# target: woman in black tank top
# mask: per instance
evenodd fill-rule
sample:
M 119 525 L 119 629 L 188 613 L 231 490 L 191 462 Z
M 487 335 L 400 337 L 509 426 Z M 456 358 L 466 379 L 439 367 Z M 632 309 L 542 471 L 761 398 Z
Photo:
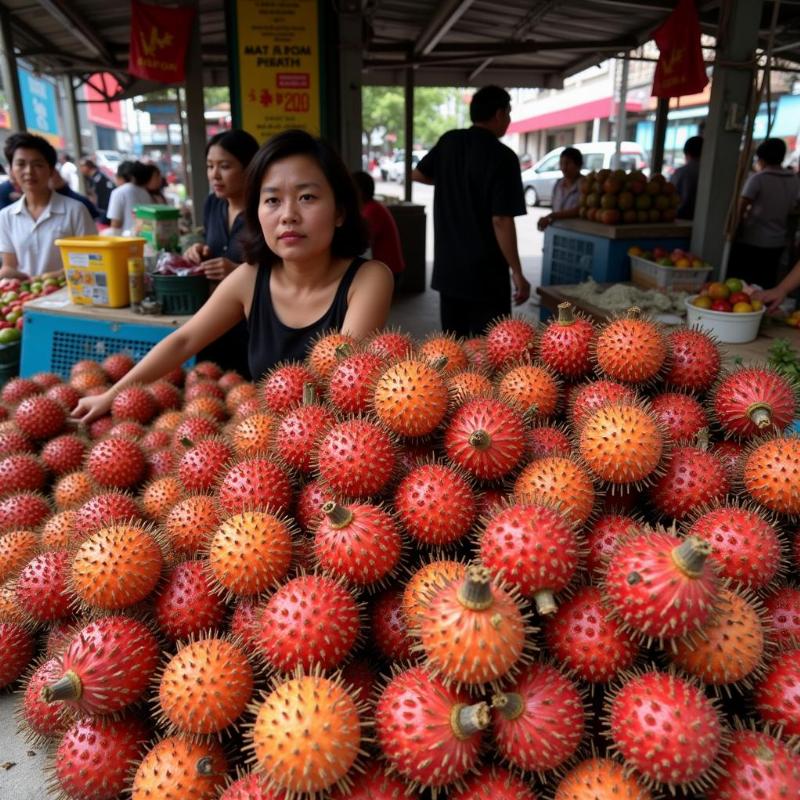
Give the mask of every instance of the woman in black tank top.
M 278 362 L 303 358 L 311 342 L 318 333 L 335 328 L 358 339 L 385 325 L 395 281 L 387 265 L 357 257 L 367 247 L 367 236 L 359 209 L 356 191 L 347 168 L 329 144 L 302 131 L 294 130 L 273 136 L 255 155 L 247 173 L 244 250 L 246 264 L 230 273 L 193 318 L 155 346 L 145 358 L 104 394 L 81 399 L 71 416 L 86 424 L 108 412 L 118 391 L 134 383 L 151 383 L 187 360 L 243 319 L 248 321 L 248 359 L 253 380 L 258 380 Z

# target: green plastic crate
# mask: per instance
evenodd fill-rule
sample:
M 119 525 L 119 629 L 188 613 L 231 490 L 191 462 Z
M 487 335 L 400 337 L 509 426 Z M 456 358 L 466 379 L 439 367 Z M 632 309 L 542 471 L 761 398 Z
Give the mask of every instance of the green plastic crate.
M 178 315 L 190 315 L 199 310 L 208 298 L 209 294 L 209 280 L 204 276 L 186 276 L 152 275 L 152 285 L 156 300 L 161 304 L 162 313 Z
M 20 340 L 7 344 L 0 344 L 0 366 L 7 366 L 13 364 L 19 364 L 21 353 L 21 340 Z

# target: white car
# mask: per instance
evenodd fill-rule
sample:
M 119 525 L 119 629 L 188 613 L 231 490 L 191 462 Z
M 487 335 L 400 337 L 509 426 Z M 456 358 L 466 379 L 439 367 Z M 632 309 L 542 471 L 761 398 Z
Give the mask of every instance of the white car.
M 94 160 L 99 170 L 112 179 L 116 176 L 118 166 L 122 161 L 126 160 L 126 156 L 121 152 L 113 150 L 96 150 Z
M 387 175 L 387 180 L 403 183 L 405 175 L 405 155 L 403 151 L 397 151 L 393 159 L 388 165 L 386 169 Z M 428 150 L 414 150 L 412 153 L 412 169 L 416 167 L 420 160 L 427 154 Z

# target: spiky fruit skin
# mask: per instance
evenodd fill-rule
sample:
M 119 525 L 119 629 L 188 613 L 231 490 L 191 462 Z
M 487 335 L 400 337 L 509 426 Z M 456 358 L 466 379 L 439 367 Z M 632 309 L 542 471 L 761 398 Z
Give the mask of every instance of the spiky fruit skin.
M 444 449 L 449 461 L 481 480 L 494 480 L 506 476 L 519 464 L 524 454 L 525 445 L 524 436 L 525 426 L 521 414 L 509 404 L 490 398 L 466 401 L 454 413 L 445 431 Z
M 41 394 L 41 387 L 30 379 L 24 378 L 12 378 L 2 389 L 0 393 L 0 401 L 10 406 L 15 406 L 27 398 L 36 395 Z
M 314 795 L 344 783 L 359 754 L 361 742 L 361 721 L 357 705 L 346 688 L 338 681 L 318 675 L 306 675 L 293 678 L 276 686 L 260 703 L 250 734 L 256 770 L 273 791 L 287 792 L 289 797 L 299 793 Z
M 101 365 L 102 368 L 113 382 L 117 382 L 133 368 L 136 362 L 130 355 L 123 353 L 115 353 L 105 358 Z
M 740 460 L 745 451 L 744 446 L 738 442 L 731 440 L 726 440 L 712 444 L 711 451 L 719 457 L 722 463 L 729 481 L 733 485 L 738 479 L 741 471 L 740 466 Z
M 393 477 L 397 466 L 397 455 L 395 446 L 389 434 L 379 425 L 362 418 L 351 418 L 332 426 L 319 442 L 315 455 L 318 475 L 333 492 L 348 497 L 362 499 L 376 495 L 386 489 Z
M 559 405 L 560 397 L 560 384 L 549 369 L 539 364 L 518 364 L 507 369 L 497 380 L 497 393 L 500 398 L 517 406 L 527 412 L 532 419 L 543 420 L 555 414 Z
M 418 348 L 417 353 L 420 359 L 431 365 L 435 365 L 440 359 L 447 359 L 441 368 L 444 375 L 450 375 L 465 369 L 469 366 L 469 359 L 467 353 L 457 339 L 445 334 L 433 333 Z
M 728 752 L 721 764 L 721 775 L 705 796 L 709 800 L 757 800 L 769 798 L 773 800 L 786 800 L 800 796 L 800 756 L 784 743 L 763 732 L 748 730 L 735 730 L 732 735 Z
M 204 549 L 221 521 L 213 498 L 205 495 L 193 495 L 177 503 L 169 512 L 162 522 L 163 529 L 173 550 L 179 555 L 190 556 Z
M 705 684 L 715 686 L 728 686 L 749 680 L 756 674 L 764 659 L 766 632 L 759 608 L 745 596 L 722 588 L 717 611 L 710 623 L 703 627 L 703 636 L 693 643 L 676 642 L 671 657 L 673 663 L 687 673 L 698 678 Z
M 85 539 L 78 547 L 72 559 L 71 570 L 71 587 L 79 599 L 87 606 L 105 611 L 119 610 L 133 605 L 145 599 L 155 588 L 161 576 L 164 560 L 161 548 L 150 529 L 141 523 L 117 523 L 100 529 Z
M 43 488 L 48 478 L 40 460 L 35 456 L 23 453 L 10 455 L 0 459 L 0 494 L 10 494 L 22 491 L 39 491 Z
M 780 726 L 782 737 L 789 738 L 800 735 L 800 649 L 791 649 L 777 655 L 755 687 L 753 697 L 756 711 L 765 722 L 773 726 Z
M 0 649 L 4 655 L 0 662 L 0 689 L 7 687 L 19 678 L 28 667 L 35 653 L 35 642 L 31 634 L 24 626 L 9 622 L 0 622 Z
M 0 453 L 3 457 L 17 453 L 36 453 L 36 448 L 32 440 L 21 431 L 15 428 L 0 431 Z
M 703 331 L 680 328 L 672 331 L 666 336 L 671 355 L 669 366 L 665 376 L 667 385 L 701 394 L 710 389 L 717 379 L 721 363 L 720 349 L 713 340 Z
M 39 536 L 32 530 L 18 530 L 0 535 L 0 583 L 16 575 L 35 556 L 39 543 Z
M 172 444 L 176 451 L 182 451 L 196 442 L 216 435 L 219 431 L 219 423 L 211 417 L 204 415 L 187 415 L 182 418 L 172 430 Z
M 586 723 L 586 716 L 580 692 L 574 682 L 549 664 L 536 663 L 527 667 L 506 691 L 518 695 L 521 700 L 520 708 L 512 715 L 504 708 L 498 708 L 497 698 L 493 702 L 492 727 L 499 754 L 510 764 L 522 770 L 542 772 L 559 767 L 574 755 L 583 737 Z
M 565 455 L 571 453 L 571 444 L 570 439 L 566 432 L 557 426 L 540 425 L 532 427 L 527 433 L 527 450 L 531 460 L 553 455 Z
M 323 517 L 314 534 L 314 556 L 321 569 L 358 587 L 372 586 L 386 579 L 398 565 L 402 552 L 402 538 L 399 527 L 391 514 L 381 507 L 363 503 L 355 503 L 338 507 L 350 520 L 344 524 L 332 515 Z
M 145 425 L 155 417 L 158 411 L 158 406 L 152 395 L 146 388 L 139 386 L 129 386 L 118 392 L 114 397 L 111 408 L 112 417 L 117 421 L 129 420 Z
M 601 480 L 626 489 L 631 486 L 647 482 L 652 479 L 661 462 L 665 449 L 664 435 L 656 417 L 647 407 L 634 403 L 624 404 L 607 404 L 591 413 L 584 421 L 578 437 L 578 449 L 584 463 L 595 477 Z
M 385 359 L 399 359 L 406 358 L 414 350 L 414 343 L 412 338 L 407 334 L 397 331 L 382 331 L 369 339 L 366 348 L 367 352 L 374 353 Z
M 83 719 L 76 722 L 66 731 L 59 744 L 55 754 L 55 773 L 59 788 L 70 798 L 77 800 L 113 800 L 128 788 L 131 772 L 131 765 L 140 759 L 151 733 L 142 722 L 134 718 L 124 720 Z
M 221 439 L 209 438 L 198 442 L 184 452 L 178 463 L 177 472 L 181 483 L 188 492 L 208 492 L 214 487 L 219 473 L 225 464 L 230 460 L 232 453 L 228 444 Z
M 56 508 L 60 510 L 75 509 L 87 501 L 97 490 L 97 485 L 93 480 L 90 474 L 84 470 L 79 470 L 60 477 L 53 488 L 52 495 Z
M 675 442 L 688 441 L 694 441 L 701 429 L 708 427 L 708 417 L 702 405 L 697 399 L 690 395 L 677 392 L 663 392 L 650 399 L 651 409 L 671 440 Z
M 75 510 L 75 530 L 80 538 L 110 524 L 132 520 L 141 519 L 141 510 L 136 501 L 131 495 L 118 491 L 112 491 L 94 495 Z
M 673 551 L 683 543 L 680 538 L 661 531 L 648 531 L 633 536 L 617 548 L 607 567 L 603 588 L 604 602 L 616 619 L 633 632 L 642 636 L 673 639 L 686 636 L 705 626 L 710 620 L 720 593 L 720 580 L 712 561 L 708 558 L 698 570 L 690 569 L 676 560 Z
M 616 621 L 607 619 L 600 590 L 592 585 L 580 589 L 560 606 L 546 624 L 545 633 L 547 644 L 553 656 L 569 670 L 590 683 L 604 683 L 613 679 L 623 671 L 631 668 L 638 654 L 639 648 L 630 635 L 626 633 Z
M 241 642 L 249 654 L 253 654 L 257 651 L 258 633 L 258 621 L 262 609 L 257 600 L 245 598 L 237 602 L 230 617 L 229 632 Z
M 108 436 L 129 438 L 137 441 L 141 439 L 145 432 L 144 426 L 137 422 L 130 420 L 123 420 L 115 423 L 108 433 Z
M 287 472 L 277 463 L 267 456 L 253 456 L 237 461 L 221 473 L 216 489 L 216 496 L 222 510 L 229 514 L 235 514 L 249 507 L 269 508 L 280 513 L 286 512 L 290 507 L 293 496 L 292 485 Z
M 695 684 L 678 676 L 652 671 L 628 679 L 609 702 L 608 725 L 614 748 L 625 760 L 627 766 L 634 768 L 649 782 L 666 786 L 672 789 L 679 787 L 690 788 L 708 783 L 716 760 L 723 750 L 723 736 L 720 714 L 713 704 Z
M 374 598 L 370 604 L 370 628 L 372 639 L 382 655 L 390 661 L 410 661 L 412 657 L 412 641 L 403 611 L 403 586 L 388 589 Z
M 354 776 L 352 786 L 346 790 L 338 790 L 331 796 L 337 800 L 402 800 L 407 794 L 408 786 L 405 782 L 390 774 L 385 774 L 383 770 L 379 768 L 377 764 L 366 764 L 364 774 Z
M 319 389 L 316 376 L 303 365 L 290 363 L 276 366 L 264 379 L 261 384 L 261 396 L 267 407 L 272 411 L 279 414 L 285 413 L 293 406 L 302 402 L 304 384 L 311 384 L 315 389 Z
M 234 449 L 239 456 L 254 455 L 265 452 L 270 448 L 278 418 L 272 414 L 264 413 L 257 413 L 248 416 L 238 422 L 230 436 Z
M 373 388 L 372 407 L 379 420 L 396 435 L 411 438 L 429 435 L 441 424 L 448 410 L 448 392 L 445 378 L 439 370 L 418 359 L 407 359 L 392 364 L 384 370 L 376 380 Z
M 800 589 L 789 586 L 785 586 L 764 600 L 765 615 L 770 632 L 770 638 L 780 648 L 790 649 L 800 645 Z
M 102 617 L 87 624 L 72 639 L 62 654 L 58 656 L 61 676 L 75 677 L 78 683 L 63 700 L 66 705 L 83 714 L 95 715 L 116 713 L 139 700 L 148 689 L 159 662 L 160 652 L 158 641 L 146 625 L 135 619 L 119 616 Z
M 54 400 L 62 405 L 66 411 L 70 412 L 81 398 L 81 393 L 75 388 L 67 384 L 59 384 L 50 387 L 45 391 L 45 396 L 52 400 Z
M 781 543 L 777 529 L 759 513 L 749 508 L 727 504 L 704 512 L 697 516 L 688 528 L 686 534 L 706 540 L 712 545 L 711 557 L 718 566 L 720 576 L 737 582 L 752 589 L 765 589 L 773 582 L 781 566 Z
M 386 365 L 386 359 L 378 354 L 367 352 L 356 352 L 345 357 L 337 363 L 329 377 L 327 388 L 327 399 L 339 412 L 347 414 L 357 414 L 366 413 L 370 407 L 373 384 Z
M 654 800 L 650 791 L 641 785 L 635 776 L 627 774 L 625 768 L 620 764 L 609 759 L 595 757 L 581 762 L 567 773 L 556 788 L 554 800 Z
M 573 429 L 577 434 L 585 420 L 595 411 L 608 403 L 629 403 L 635 401 L 636 396 L 631 388 L 617 381 L 605 380 L 598 380 L 585 383 L 573 391 L 569 403 L 569 416 Z
M 22 432 L 31 438 L 37 440 L 49 439 L 61 433 L 66 423 L 66 413 L 63 407 L 56 401 L 43 396 L 36 395 L 22 400 L 15 410 L 13 418 L 15 423 Z
M 488 327 L 485 337 L 485 350 L 487 359 L 493 369 L 498 370 L 516 361 L 523 361 L 532 359 L 535 353 L 536 335 L 535 326 L 526 320 L 518 318 L 506 318 L 499 320 Z
M 594 520 L 586 535 L 586 545 L 588 549 L 586 556 L 586 566 L 593 578 L 600 578 L 605 571 L 606 564 L 620 542 L 632 534 L 638 532 L 640 524 L 634 517 L 618 513 L 606 513 Z
M 331 373 L 340 359 L 344 354 L 352 351 L 356 344 L 356 340 L 352 336 L 332 331 L 317 338 L 310 347 L 306 360 L 307 364 L 321 382 L 327 381 Z
M 649 490 L 650 499 L 660 513 L 677 520 L 683 520 L 699 507 L 723 501 L 730 489 L 730 485 L 720 460 L 712 453 L 697 447 L 683 445 L 675 448 L 667 459 L 664 474 L 660 476 Z
M 232 725 L 244 711 L 252 696 L 253 688 L 253 671 L 243 650 L 231 641 L 221 638 L 201 638 L 182 647 L 163 668 L 158 691 L 158 702 L 161 714 L 175 732 L 199 735 L 218 733 Z
M 314 447 L 322 435 L 336 420 L 331 410 L 324 406 L 310 403 L 288 411 L 283 417 L 277 427 L 275 434 L 274 448 L 279 457 L 294 470 L 307 474 L 312 468 Z
M 221 746 L 215 741 L 194 742 L 179 736 L 171 736 L 158 742 L 145 756 L 136 770 L 131 789 L 131 800 L 185 800 L 213 800 L 224 785 L 228 766 Z
M 549 504 L 559 508 L 577 525 L 585 525 L 592 513 L 596 498 L 594 485 L 587 471 L 570 457 L 564 456 L 549 456 L 531 462 L 521 471 L 514 484 L 514 496 L 517 501 Z
M 180 408 L 182 398 L 180 390 L 168 381 L 162 380 L 150 384 L 147 388 L 160 412 Z
M 574 530 L 564 514 L 552 507 L 535 502 L 522 502 L 496 510 L 486 522 L 480 537 L 479 552 L 481 562 L 495 574 L 502 572 L 504 580 L 518 589 L 524 597 L 534 597 L 541 592 L 559 592 L 569 584 L 578 566 L 579 548 Z
M 47 442 L 42 449 L 40 455 L 42 460 L 48 469 L 56 475 L 62 475 L 80 468 L 83 462 L 86 450 L 86 441 L 73 434 L 65 434 Z
M 466 370 L 447 376 L 447 382 L 448 390 L 452 403 L 456 407 L 469 400 L 491 395 L 493 391 L 493 386 L 490 380 L 482 373 L 472 370 Z
M 264 779 L 256 773 L 249 773 L 239 778 L 229 785 L 220 796 L 218 800 L 280 800 L 280 794 L 264 788 Z
M 593 324 L 582 317 L 577 317 L 565 325 L 554 317 L 540 334 L 538 352 L 539 358 L 549 367 L 561 376 L 570 380 L 577 380 L 592 370 L 591 349 L 595 333 Z
M 22 492 L 0 499 L 0 533 L 22 529 L 33 530 L 43 523 L 51 513 L 51 509 L 44 497 L 40 493 Z
M 292 554 L 292 533 L 288 522 L 276 515 L 266 511 L 242 511 L 223 520 L 209 541 L 207 557 L 210 575 L 221 590 L 237 596 L 249 596 L 257 594 L 284 578 L 290 566 Z
M 526 634 L 526 620 L 514 597 L 497 583 L 489 583 L 490 605 L 484 608 L 473 608 L 463 601 L 461 591 L 464 580 L 457 579 L 432 592 L 418 619 L 414 633 L 420 641 L 427 667 L 432 673 L 446 681 L 453 681 L 460 685 L 478 685 L 497 681 L 512 672 L 523 656 Z
M 454 707 L 470 702 L 465 694 L 427 675 L 421 667 L 413 667 L 394 676 L 385 687 L 377 703 L 375 713 L 375 726 L 377 741 L 385 757 L 396 772 L 419 787 L 442 787 L 455 782 L 466 776 L 477 764 L 482 737 L 479 731 L 463 738 L 454 731 L 451 721 Z
M 800 438 L 793 437 L 771 439 L 756 445 L 744 458 L 742 464 L 742 481 L 744 488 L 755 502 L 772 512 L 794 517 L 800 515 Z
M 352 650 L 360 632 L 359 608 L 353 595 L 339 583 L 325 576 L 302 575 L 287 582 L 278 588 L 266 603 L 259 623 L 258 646 L 260 652 L 270 665 L 287 674 L 299 666 L 307 670 L 316 664 L 324 670 L 339 666 Z
M 451 580 L 456 578 L 463 579 L 466 573 L 466 566 L 459 561 L 443 560 L 434 560 L 417 569 L 409 578 L 404 589 L 402 603 L 402 609 L 406 625 L 410 627 L 415 626 L 421 614 L 424 610 L 425 604 L 433 592 Z
M 33 743 L 45 743 L 63 734 L 69 725 L 69 717 L 64 712 L 63 704 L 56 702 L 46 702 L 41 696 L 43 687 L 51 683 L 60 676 L 58 661 L 54 658 L 49 658 L 38 666 L 29 679 L 25 687 L 22 703 L 21 712 L 26 738 Z
M 405 530 L 418 542 L 428 545 L 445 545 L 458 541 L 471 529 L 477 515 L 477 504 L 474 491 L 465 476 L 452 468 L 442 464 L 422 464 L 412 469 L 401 481 L 395 490 L 394 507 Z
M 86 469 L 98 486 L 113 488 L 131 488 L 138 484 L 145 475 L 146 463 L 143 451 L 136 442 L 124 438 L 112 437 L 100 441 L 93 445 L 87 456 L 86 463 Z
M 668 352 L 666 339 L 658 326 L 650 320 L 642 318 L 623 317 L 610 322 L 598 332 L 595 342 L 594 358 L 599 373 L 607 378 L 625 383 L 640 384 L 652 381 L 659 375 L 666 361 Z
M 163 585 L 159 590 L 154 602 L 153 612 L 159 628 L 163 634 L 173 641 L 198 635 L 204 631 L 217 629 L 222 626 L 226 613 L 226 607 L 221 597 L 213 592 L 213 583 L 207 573 L 207 568 L 202 561 L 191 560 L 177 565 L 169 572 Z
M 36 622 L 52 622 L 70 615 L 74 596 L 68 585 L 69 565 L 69 554 L 64 550 L 41 553 L 30 560 L 20 573 L 16 580 L 16 600 L 23 611 Z
M 178 476 L 172 474 L 154 479 L 144 486 L 140 493 L 141 506 L 145 517 L 150 520 L 160 522 L 177 502 L 185 497 L 183 486 Z
M 774 370 L 759 366 L 737 368 L 723 377 L 715 387 L 711 399 L 711 404 L 716 420 L 726 434 L 741 438 L 750 438 L 785 429 L 796 416 L 797 400 L 794 389 L 788 380 Z M 750 417 L 753 408 L 761 406 L 769 413 L 761 426 Z

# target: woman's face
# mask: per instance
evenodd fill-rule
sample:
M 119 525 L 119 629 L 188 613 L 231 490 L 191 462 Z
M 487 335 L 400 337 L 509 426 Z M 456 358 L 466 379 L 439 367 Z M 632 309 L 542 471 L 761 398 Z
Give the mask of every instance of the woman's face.
M 240 161 L 230 153 L 218 145 L 213 145 L 209 149 L 206 159 L 206 165 L 208 180 L 212 190 L 217 197 L 224 199 L 243 195 L 245 187 L 245 170 Z
M 265 173 L 261 183 L 258 216 L 266 242 L 271 251 L 283 260 L 306 260 L 323 255 L 329 251 L 336 227 L 344 221 L 336 205 L 333 190 L 319 165 L 313 158 L 303 155 L 295 155 L 273 163 Z
M 570 180 L 574 179 L 580 174 L 580 170 L 576 163 L 572 159 L 562 156 L 559 161 L 559 165 L 563 175 Z
M 162 182 L 162 177 L 159 169 L 155 169 L 152 174 L 146 185 L 146 189 L 151 192 L 157 192 L 161 190 Z

